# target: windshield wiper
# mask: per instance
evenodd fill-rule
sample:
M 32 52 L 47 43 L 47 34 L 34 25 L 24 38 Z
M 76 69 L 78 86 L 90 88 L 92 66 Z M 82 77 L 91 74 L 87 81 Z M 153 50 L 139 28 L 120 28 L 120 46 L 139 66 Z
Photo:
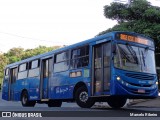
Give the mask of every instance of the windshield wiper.
M 144 54 L 145 52 L 145 56 L 144 57 L 146 58 L 148 54 L 149 47 L 146 47 L 145 50 Z
M 126 44 L 127 47 L 132 56 L 136 63 L 137 65 L 138 63 L 138 59 L 136 53 L 133 49 L 129 44 Z
M 145 60 L 148 54 L 149 47 L 146 47 L 143 54 L 143 51 L 141 51 L 143 61 L 144 67 L 145 65 Z

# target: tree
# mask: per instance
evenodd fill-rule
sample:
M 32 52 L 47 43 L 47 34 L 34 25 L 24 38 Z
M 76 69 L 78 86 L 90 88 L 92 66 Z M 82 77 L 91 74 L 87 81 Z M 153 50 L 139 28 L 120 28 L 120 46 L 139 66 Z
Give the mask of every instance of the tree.
M 22 48 L 21 47 L 15 48 L 10 49 L 7 53 L 4 53 L 4 54 L 7 58 L 9 62 L 9 64 L 12 63 L 25 59 L 33 56 L 38 55 L 43 53 L 48 52 L 52 50 L 54 50 L 60 48 L 60 46 L 47 47 L 45 46 L 40 46 L 38 47 L 33 49 L 29 49 L 25 50 Z
M 30 49 L 24 50 L 23 48 L 17 47 L 19 48 L 14 48 L 10 49 L 7 53 L 0 53 L 0 84 L 1 84 L 4 74 L 4 69 L 7 64 L 13 63 L 27 58 L 37 55 L 47 52 L 60 48 L 62 46 L 45 47 L 47 46 L 40 46 L 34 49 Z
M 6 56 L 4 56 L 1 52 L 0 55 L 0 83 L 1 85 L 4 73 L 4 69 L 8 62 L 8 60 Z M 1 86 L 0 85 L 0 87 L 1 87 Z
M 156 49 L 156 53 L 160 53 L 160 7 L 156 7 L 151 5 L 147 0 L 131 0 L 131 4 L 130 5 L 119 3 L 114 2 L 109 5 L 104 6 L 104 15 L 105 17 L 113 20 L 117 20 L 118 24 L 111 28 L 99 33 L 98 35 L 104 34 L 108 32 L 115 31 L 130 31 L 139 33 L 151 37 L 153 40 L 154 38 Z
M 3 54 L 8 58 L 9 63 L 13 63 L 21 60 L 23 52 L 24 52 L 24 49 L 20 47 L 18 48 L 14 48 L 10 49 L 7 53 Z
M 25 50 L 23 54 L 22 55 L 22 60 L 33 56 L 41 54 L 47 52 L 60 48 L 60 46 L 47 47 L 45 46 L 40 46 L 34 49 L 29 49 Z

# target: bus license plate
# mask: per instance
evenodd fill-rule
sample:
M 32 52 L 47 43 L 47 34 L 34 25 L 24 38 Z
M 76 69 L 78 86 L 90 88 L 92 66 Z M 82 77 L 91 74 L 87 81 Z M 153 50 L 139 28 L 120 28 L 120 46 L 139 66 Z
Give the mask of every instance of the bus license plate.
M 141 89 L 138 89 L 138 93 L 145 93 L 145 90 Z

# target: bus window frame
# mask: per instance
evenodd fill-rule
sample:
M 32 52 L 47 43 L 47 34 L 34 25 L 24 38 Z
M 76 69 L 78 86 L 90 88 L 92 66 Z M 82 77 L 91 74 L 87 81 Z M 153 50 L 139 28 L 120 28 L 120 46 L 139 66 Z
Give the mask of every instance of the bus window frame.
M 28 74 L 24 77 L 22 78 L 24 79 L 28 78 L 29 68 L 29 62 L 25 62 L 18 65 L 17 77 L 17 80 L 21 80 L 19 78 L 19 73 L 28 72 L 25 74 Z M 22 71 L 19 71 L 20 66 L 24 64 L 26 64 L 26 69 Z
M 90 49 L 90 45 L 89 44 L 85 44 L 85 45 L 80 46 L 76 48 L 71 49 L 70 58 L 70 69 L 72 70 L 85 68 L 89 67 L 90 61 L 90 52 L 91 54 Z M 85 58 L 88 57 L 88 65 L 86 66 L 76 67 L 78 66 L 74 67 L 71 68 L 71 61 L 74 60 L 81 58 Z M 78 57 L 74 58 L 72 58 L 72 54 L 74 50 L 77 50 L 84 47 L 86 47 L 87 48 L 88 46 L 88 55 Z M 86 54 L 86 49 L 85 52 Z
M 57 53 L 54 53 L 53 58 L 53 73 L 58 73 L 68 71 L 70 68 L 70 55 L 71 57 L 70 49 L 62 51 L 61 51 Z M 58 64 L 63 62 L 68 62 L 68 68 L 66 70 L 56 71 L 55 70 L 55 64 Z M 69 56 L 68 55 L 68 59 L 58 62 L 56 62 L 56 59 L 57 55 L 63 53 L 64 52 L 68 52 Z
M 40 76 L 41 72 L 40 69 L 41 63 L 40 65 L 41 61 L 40 59 L 35 59 L 30 61 L 29 60 L 28 65 L 27 78 L 31 78 Z M 35 70 L 38 69 L 39 75 L 29 76 L 30 71 Z M 32 68 L 32 62 L 38 60 L 38 66 L 34 68 Z
M 5 71 L 4 76 L 9 76 L 9 68 L 5 68 Z M 7 75 L 6 73 L 7 70 Z
M 18 73 L 26 71 L 28 71 L 28 69 L 29 65 L 28 67 L 29 63 L 27 62 L 23 63 L 18 65 Z M 24 64 L 26 64 L 26 69 L 21 71 L 20 70 L 20 66 Z
M 41 63 L 40 59 L 35 59 L 36 60 L 32 60 L 28 62 L 28 70 L 37 69 L 35 68 L 40 68 L 40 61 Z M 38 64 L 37 67 L 32 68 L 32 62 L 37 61 L 38 60 Z

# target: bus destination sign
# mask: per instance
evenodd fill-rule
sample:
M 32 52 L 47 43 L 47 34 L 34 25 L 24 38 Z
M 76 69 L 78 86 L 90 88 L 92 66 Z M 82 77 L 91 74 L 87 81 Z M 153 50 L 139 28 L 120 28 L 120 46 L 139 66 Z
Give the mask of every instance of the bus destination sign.
M 120 34 L 120 39 L 133 42 L 139 43 L 147 45 L 151 45 L 150 44 L 149 40 L 148 40 L 144 38 L 130 35 L 122 34 Z

